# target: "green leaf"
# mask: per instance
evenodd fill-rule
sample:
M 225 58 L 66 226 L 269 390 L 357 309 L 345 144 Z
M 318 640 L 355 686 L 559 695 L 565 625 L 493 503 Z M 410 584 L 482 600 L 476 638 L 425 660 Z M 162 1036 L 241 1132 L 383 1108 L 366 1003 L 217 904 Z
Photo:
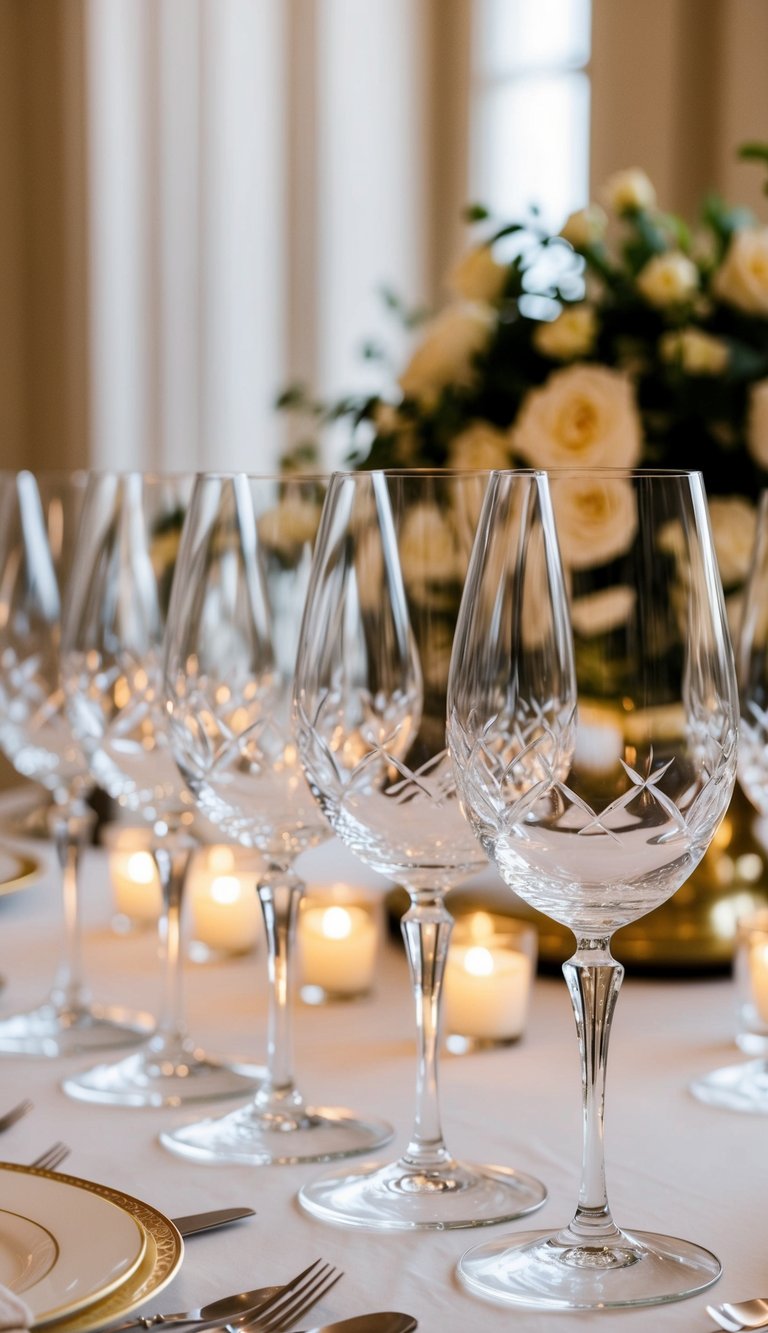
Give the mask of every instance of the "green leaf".
M 308 396 L 306 388 L 303 384 L 297 382 L 289 385 L 278 395 L 275 401 L 275 407 L 279 410 L 289 410 L 308 406 Z
M 741 145 L 737 151 L 738 157 L 744 160 L 751 160 L 764 161 L 768 166 L 768 143 L 752 141 Z
M 471 224 L 484 221 L 489 219 L 491 215 L 488 209 L 483 205 L 479 203 L 473 203 L 466 206 L 463 211 L 462 216 L 464 221 Z

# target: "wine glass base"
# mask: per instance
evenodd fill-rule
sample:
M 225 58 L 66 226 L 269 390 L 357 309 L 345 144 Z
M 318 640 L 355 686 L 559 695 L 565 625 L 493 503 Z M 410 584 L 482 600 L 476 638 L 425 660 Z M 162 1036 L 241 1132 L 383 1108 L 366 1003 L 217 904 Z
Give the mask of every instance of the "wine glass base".
M 117 1049 L 142 1043 L 153 1030 L 154 1020 L 150 1014 L 135 1013 L 121 1007 L 80 1007 L 70 1010 L 63 1009 L 48 1001 L 33 1010 L 14 1014 L 0 1020 L 0 1054 L 52 1057 L 85 1054 L 99 1050 Z
M 720 1108 L 755 1114 L 768 1114 L 768 1064 L 763 1060 L 753 1060 L 715 1070 L 690 1084 L 690 1090 L 697 1099 L 709 1105 Z
M 385 1165 L 369 1164 L 342 1176 L 329 1176 L 311 1182 L 301 1188 L 298 1198 L 305 1211 L 324 1221 L 338 1225 L 383 1230 L 442 1230 L 480 1226 L 512 1220 L 531 1212 L 543 1204 L 547 1196 L 547 1189 L 534 1178 L 510 1168 L 450 1162 L 438 1170 L 417 1172 L 403 1159 Z
M 716 1281 L 722 1271 L 719 1261 L 710 1251 L 684 1240 L 649 1232 L 620 1232 L 609 1246 L 574 1244 L 570 1233 L 538 1231 L 503 1237 L 465 1252 L 456 1269 L 463 1284 L 475 1294 L 500 1304 L 550 1310 L 584 1310 L 654 1305 L 677 1301 L 702 1291 Z
M 268 1115 L 249 1105 L 217 1118 L 211 1118 L 159 1135 L 162 1145 L 174 1154 L 203 1163 L 236 1163 L 255 1166 L 328 1161 L 374 1151 L 393 1138 L 393 1128 L 384 1121 L 364 1119 L 345 1109 L 324 1107 L 303 1109 L 300 1115 Z
M 147 1047 L 114 1063 L 97 1065 L 63 1081 L 62 1086 L 65 1093 L 77 1100 L 130 1107 L 176 1107 L 192 1103 L 249 1096 L 266 1075 L 266 1070 L 252 1066 L 231 1064 L 211 1060 L 190 1044 L 170 1051 L 155 1051 L 150 1043 Z

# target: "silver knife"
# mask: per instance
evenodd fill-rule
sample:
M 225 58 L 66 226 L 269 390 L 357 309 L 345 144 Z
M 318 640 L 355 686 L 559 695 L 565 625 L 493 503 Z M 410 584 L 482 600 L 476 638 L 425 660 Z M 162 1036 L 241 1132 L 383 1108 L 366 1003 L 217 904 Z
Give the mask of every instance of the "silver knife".
M 183 1237 L 185 1237 L 221 1226 L 255 1215 L 255 1210 L 249 1207 L 231 1207 L 171 1219 L 174 1225 Z

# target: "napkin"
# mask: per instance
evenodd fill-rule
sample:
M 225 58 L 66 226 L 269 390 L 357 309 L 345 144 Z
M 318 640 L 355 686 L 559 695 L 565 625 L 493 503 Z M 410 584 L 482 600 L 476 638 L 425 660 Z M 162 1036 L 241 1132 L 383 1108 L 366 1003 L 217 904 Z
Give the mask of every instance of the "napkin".
M 22 1333 L 32 1325 L 34 1318 L 33 1313 L 23 1300 L 4 1286 L 0 1285 L 0 1333 Z

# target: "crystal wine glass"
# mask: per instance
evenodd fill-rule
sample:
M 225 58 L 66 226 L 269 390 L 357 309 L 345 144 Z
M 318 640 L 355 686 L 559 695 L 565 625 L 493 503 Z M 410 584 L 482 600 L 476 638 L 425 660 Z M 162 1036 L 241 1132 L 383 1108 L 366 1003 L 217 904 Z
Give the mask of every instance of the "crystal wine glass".
M 291 697 L 297 642 L 325 481 L 310 477 L 207 476 L 197 479 L 183 533 L 169 619 L 165 672 L 173 748 L 183 777 L 203 813 L 230 838 L 260 851 L 263 861 L 256 885 L 266 927 L 270 989 L 268 1028 L 268 1075 L 250 1103 L 230 1113 L 163 1133 L 160 1140 L 170 1150 L 196 1161 L 257 1164 L 328 1160 L 370 1150 L 392 1137 L 390 1125 L 337 1107 L 309 1107 L 294 1080 L 291 1026 L 292 974 L 296 920 L 303 884 L 293 867 L 297 855 L 327 839 L 331 831 L 309 792 L 298 759 L 291 726 Z
M 738 711 L 735 672 L 700 474 L 601 470 L 552 474 L 551 493 L 571 595 L 572 649 L 564 629 L 566 599 L 544 477 L 537 480 L 537 502 L 521 508 L 516 502 L 513 475 L 496 474 L 489 489 L 456 634 L 449 694 L 449 742 L 465 808 L 507 885 L 534 908 L 574 931 L 577 951 L 563 966 L 576 1018 L 582 1066 L 583 1158 L 578 1204 L 572 1221 L 562 1229 L 506 1236 L 464 1254 L 458 1272 L 470 1290 L 508 1304 L 553 1309 L 588 1309 L 655 1304 L 679 1299 L 710 1285 L 721 1272 L 717 1257 L 695 1244 L 664 1235 L 617 1228 L 606 1195 L 603 1144 L 604 1092 L 609 1030 L 624 970 L 609 951 L 613 932 L 657 907 L 678 889 L 703 856 L 730 801 L 736 769 Z
M 298 1196 L 305 1210 L 330 1222 L 381 1229 L 443 1229 L 481 1225 L 526 1214 L 544 1201 L 547 1192 L 538 1181 L 511 1168 L 457 1162 L 443 1142 L 438 1101 L 439 1001 L 452 920 L 444 902 L 445 892 L 486 865 L 486 858 L 462 815 L 446 745 L 446 688 L 454 625 L 487 473 L 405 472 L 338 474 L 332 480 L 319 533 L 297 664 L 295 692 L 296 733 L 301 757 L 312 789 L 338 836 L 371 868 L 407 887 L 411 904 L 402 921 L 416 1007 L 418 1050 L 415 1126 L 404 1154 L 395 1161 L 370 1164 L 306 1184 Z
M 191 477 L 106 473 L 91 475 L 84 503 L 62 633 L 62 668 L 72 726 L 84 749 L 93 777 L 123 807 L 140 814 L 150 824 L 152 849 L 163 893 L 160 935 L 165 961 L 164 1007 L 154 1032 L 143 1048 L 119 1061 L 90 1068 L 65 1080 L 65 1092 L 78 1099 L 129 1106 L 157 1106 L 247 1095 L 256 1081 L 254 1071 L 208 1058 L 187 1035 L 182 1020 L 180 926 L 184 882 L 195 842 L 192 832 L 194 805 L 180 778 L 169 747 L 161 672 L 162 644 L 180 531 L 191 485 Z
M 745 591 L 740 631 L 735 645 L 741 709 L 740 739 L 737 775 L 742 789 L 763 818 L 768 817 L 768 491 L 763 491 L 759 499 L 754 547 Z M 691 1090 L 698 1099 L 711 1105 L 731 1110 L 761 1114 L 768 1113 L 768 1060 L 764 1057 L 726 1066 L 707 1073 L 691 1084 Z
M 79 860 L 96 820 L 86 801 L 92 782 L 82 750 L 73 738 L 65 707 L 59 672 L 61 602 L 69 578 L 70 564 L 86 483 L 84 472 L 41 473 L 0 473 L 0 747 L 21 775 L 41 783 L 52 796 L 49 824 L 61 871 L 66 949 L 48 999 L 32 1011 L 13 1014 L 0 1020 L 0 1052 L 51 1056 L 72 1054 L 139 1043 L 152 1023 L 148 1015 L 130 1015 L 124 1010 L 92 1004 L 83 973 L 79 879 Z

